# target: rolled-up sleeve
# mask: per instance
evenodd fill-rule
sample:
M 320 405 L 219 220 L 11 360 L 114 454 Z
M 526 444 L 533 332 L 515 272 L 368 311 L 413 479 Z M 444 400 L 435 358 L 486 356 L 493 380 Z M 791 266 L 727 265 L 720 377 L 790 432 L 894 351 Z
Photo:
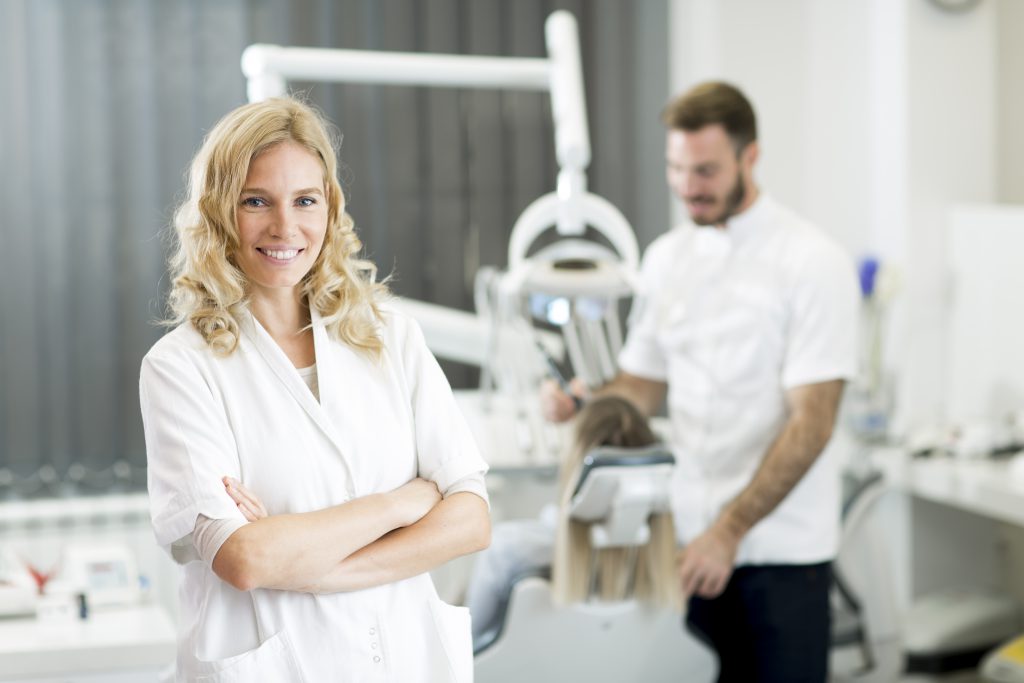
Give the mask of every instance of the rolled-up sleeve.
M 483 478 L 488 468 L 468 425 L 456 402 L 449 384 L 436 360 L 427 347 L 421 330 L 414 320 L 402 317 L 404 328 L 402 357 L 414 419 L 419 475 L 436 483 L 439 490 L 446 497 L 456 492 L 465 491 L 475 493 L 489 503 Z
M 224 490 L 222 479 L 225 475 L 240 478 L 240 467 L 234 438 L 222 408 L 196 365 L 183 351 L 179 354 L 148 355 L 143 361 L 140 378 L 140 403 L 146 443 L 151 518 L 157 541 L 176 561 L 183 562 L 198 558 L 194 553 L 181 553 L 179 549 L 191 545 L 190 537 L 200 515 L 213 519 L 246 520 Z

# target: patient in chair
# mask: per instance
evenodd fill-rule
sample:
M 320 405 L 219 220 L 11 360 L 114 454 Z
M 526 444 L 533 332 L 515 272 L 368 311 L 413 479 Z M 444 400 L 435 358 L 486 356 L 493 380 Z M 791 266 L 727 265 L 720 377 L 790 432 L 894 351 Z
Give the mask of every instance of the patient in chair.
M 570 503 L 584 457 L 596 447 L 640 448 L 657 442 L 644 416 L 629 402 L 619 397 L 609 396 L 591 400 L 576 417 L 574 442 L 560 465 L 558 488 L 558 505 L 546 507 L 538 519 L 508 521 L 495 526 L 490 547 L 477 557 L 465 601 L 471 612 L 474 643 L 497 627 L 502 615 L 502 605 L 516 577 L 527 572 L 551 568 L 553 597 L 560 605 L 586 601 L 592 595 L 602 600 L 613 601 L 632 597 L 645 602 L 680 609 L 681 599 L 675 568 L 675 539 L 671 513 L 653 514 L 649 520 L 650 542 L 641 548 L 613 548 L 596 550 L 591 547 L 589 524 L 569 518 Z

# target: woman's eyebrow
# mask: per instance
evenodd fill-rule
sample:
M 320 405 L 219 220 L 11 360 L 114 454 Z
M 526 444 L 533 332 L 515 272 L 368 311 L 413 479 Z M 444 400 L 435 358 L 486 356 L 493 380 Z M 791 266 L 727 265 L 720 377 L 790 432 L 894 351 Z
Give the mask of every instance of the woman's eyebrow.
M 317 187 L 310 187 L 297 190 L 293 193 L 294 195 L 315 194 L 323 195 L 322 189 Z M 267 189 L 256 187 L 254 188 L 243 188 L 241 191 L 242 194 L 271 194 Z

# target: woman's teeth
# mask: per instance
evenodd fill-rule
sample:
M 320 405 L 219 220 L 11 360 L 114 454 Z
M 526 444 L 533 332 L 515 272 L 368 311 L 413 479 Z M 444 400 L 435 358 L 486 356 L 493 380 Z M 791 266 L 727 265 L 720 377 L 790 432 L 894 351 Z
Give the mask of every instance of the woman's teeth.
M 289 260 L 293 258 L 297 255 L 299 250 L 294 249 L 288 250 L 276 250 L 260 249 L 263 253 L 275 259 L 282 260 Z

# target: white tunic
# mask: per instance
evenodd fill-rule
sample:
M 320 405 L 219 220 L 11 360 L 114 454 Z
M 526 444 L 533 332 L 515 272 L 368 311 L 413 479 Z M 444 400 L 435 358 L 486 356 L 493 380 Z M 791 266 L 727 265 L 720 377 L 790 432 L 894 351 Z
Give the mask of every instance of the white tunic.
M 621 368 L 631 374 L 668 383 L 668 409 L 677 461 L 673 492 L 676 530 L 684 544 L 704 531 L 749 482 L 787 418 L 785 391 L 797 386 L 854 376 L 856 360 L 856 320 L 859 292 L 851 260 L 828 236 L 763 194 L 748 210 L 728 221 L 725 230 L 686 224 L 660 236 L 645 252 L 641 275 L 642 289 L 635 304 L 628 339 L 619 359 Z M 826 451 L 780 505 L 749 532 L 740 545 L 736 564 L 814 563 L 831 559 L 837 550 L 840 504 L 839 480 L 836 460 Z
M 224 475 L 236 477 L 260 497 L 271 515 L 319 510 L 368 494 L 393 490 L 417 476 L 433 480 L 444 493 L 456 481 L 487 470 L 441 370 L 429 352 L 417 324 L 389 309 L 381 329 L 384 346 L 383 362 L 379 364 L 329 337 L 315 312 L 313 322 L 320 399 L 319 403 L 283 352 L 251 315 L 243 320 L 239 347 L 228 358 L 217 357 L 188 323 L 159 340 L 143 360 L 140 391 L 147 447 L 152 520 L 158 542 L 184 563 L 180 597 L 178 680 L 241 681 L 310 681 L 469 682 L 472 678 L 472 658 L 468 612 L 440 601 L 428 574 L 363 591 L 322 595 L 272 590 L 239 591 L 218 578 L 187 542 L 200 515 L 213 519 L 242 519 L 220 482 Z

